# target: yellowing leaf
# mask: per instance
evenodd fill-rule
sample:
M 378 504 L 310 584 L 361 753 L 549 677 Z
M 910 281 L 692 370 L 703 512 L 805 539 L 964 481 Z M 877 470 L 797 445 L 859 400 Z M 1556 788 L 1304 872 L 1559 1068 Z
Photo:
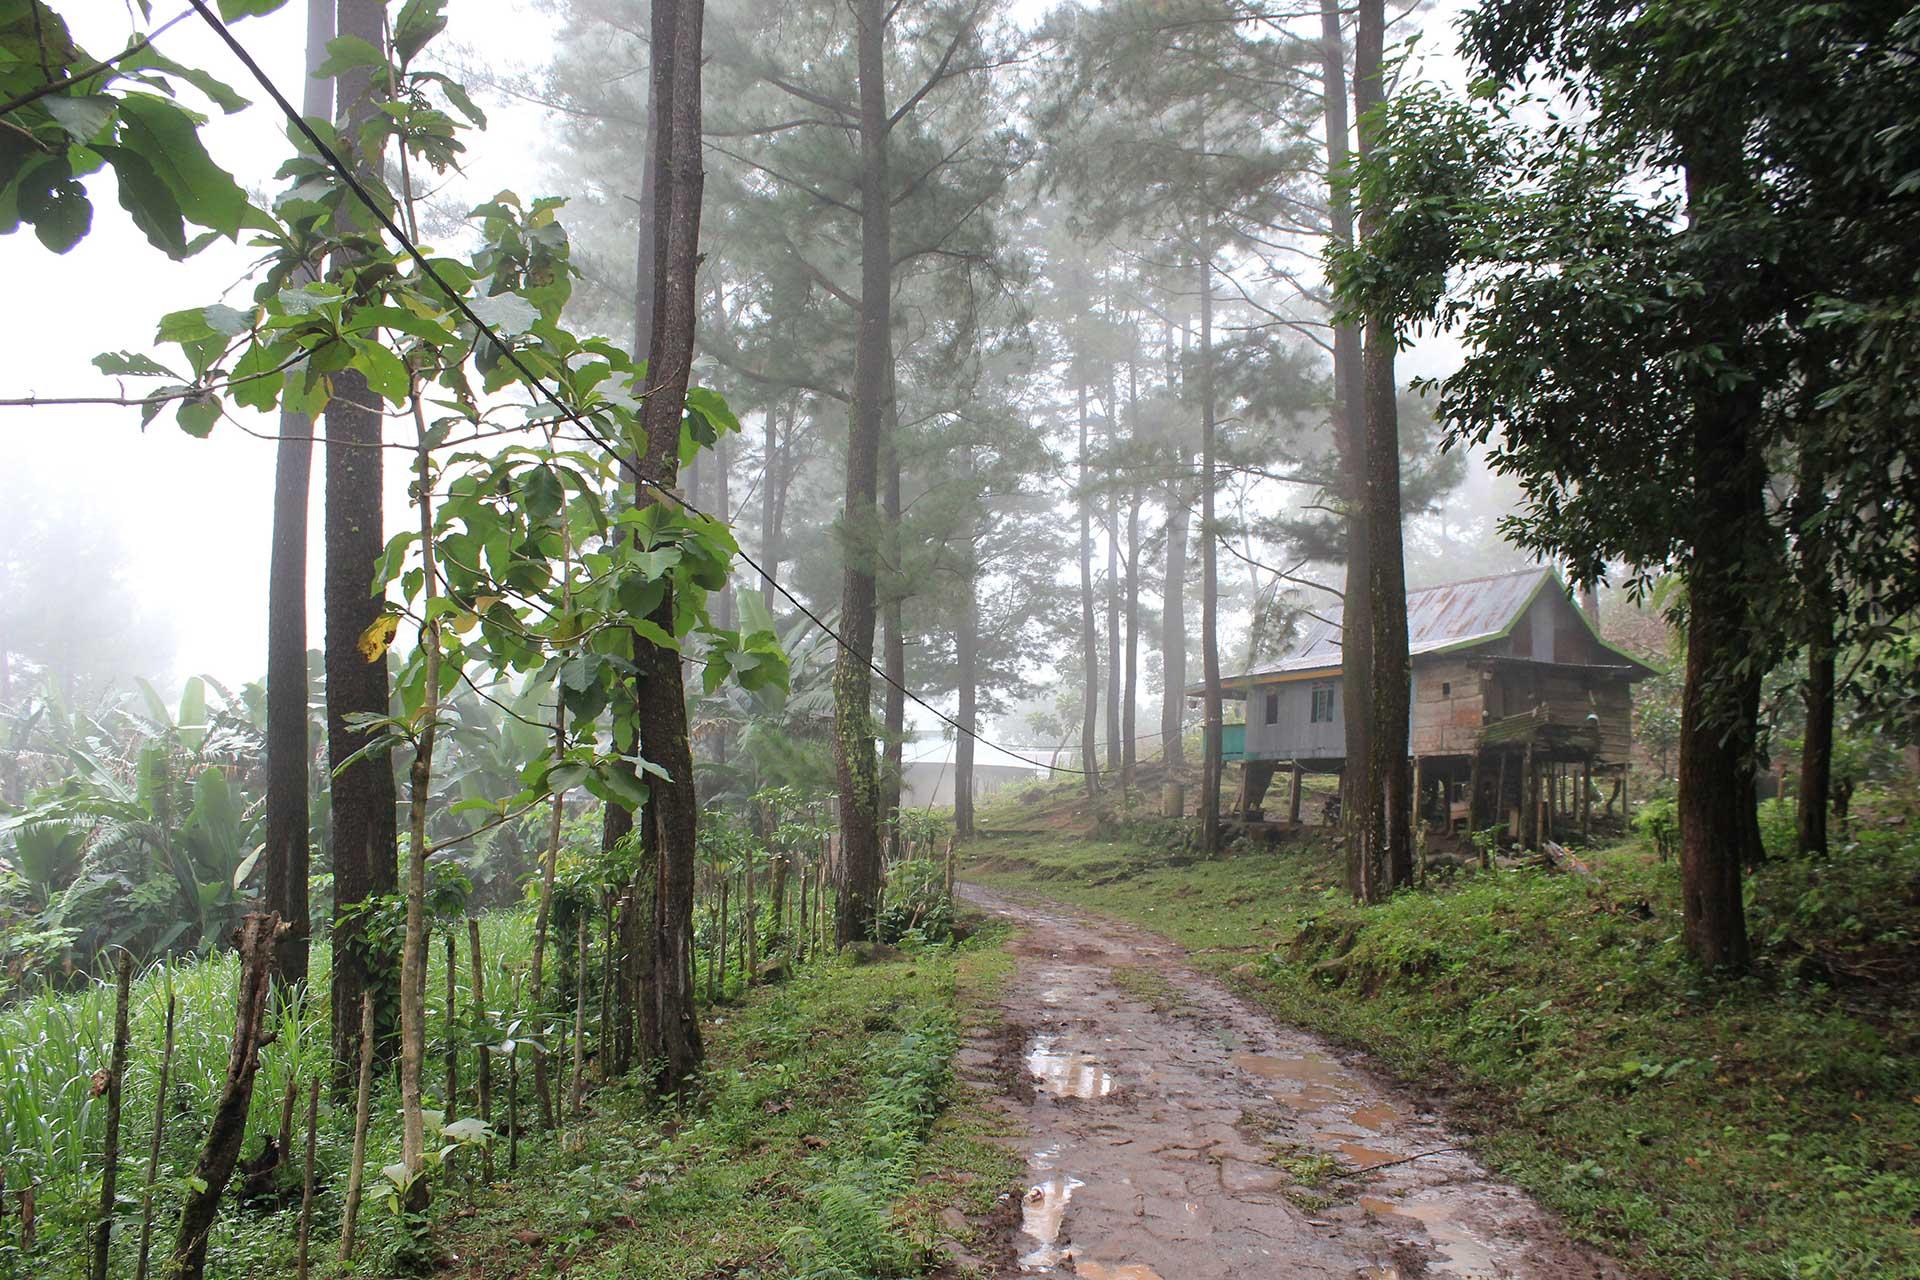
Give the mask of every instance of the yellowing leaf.
M 356 647 L 368 663 L 378 662 L 382 658 L 392 643 L 397 633 L 399 622 L 397 615 L 382 615 L 363 632 Z
M 462 611 L 448 619 L 447 624 L 456 634 L 464 634 L 472 630 L 478 624 L 478 617 L 474 613 Z

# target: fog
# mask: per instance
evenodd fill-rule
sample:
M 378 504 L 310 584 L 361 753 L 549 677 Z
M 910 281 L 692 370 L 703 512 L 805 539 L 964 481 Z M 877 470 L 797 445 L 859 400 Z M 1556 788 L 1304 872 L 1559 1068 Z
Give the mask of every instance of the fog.
M 91 405 L 0 408 L 0 465 L 11 530 L 37 529 L 32 542 L 9 536 L 5 616 L 11 637 L 30 636 L 43 651 L 64 651 L 99 680 L 145 676 L 165 686 L 202 671 L 234 685 L 259 678 L 263 670 L 275 421 L 237 408 L 205 441 L 183 435 L 166 412 L 143 430 L 137 407 Z M 0 399 L 138 396 L 137 382 L 103 377 L 90 362 L 100 351 L 151 351 L 158 316 L 216 301 L 244 302 L 251 252 L 223 240 L 186 262 L 169 262 L 148 243 L 111 196 L 111 181 L 95 177 L 93 229 L 71 253 L 51 255 L 25 229 L 0 241 L 0 274 L 14 303 L 1 321 Z M 501 189 L 569 195 L 581 166 L 557 163 L 578 126 L 574 117 L 543 102 L 564 5 L 467 1 L 450 5 L 451 25 L 436 57 L 472 85 L 490 120 L 486 132 L 472 136 L 460 173 L 430 194 L 433 209 L 455 212 Z M 209 149 L 264 205 L 276 189 L 273 171 L 288 148 L 276 114 L 202 23 L 187 20 L 158 42 L 176 61 L 205 68 L 257 101 L 244 112 L 214 117 L 203 133 Z M 1486 529 L 1514 495 L 1473 463 L 1445 500 L 1442 518 L 1421 517 L 1409 525 L 1410 581 L 1444 578 L 1446 530 Z M 304 28 L 296 5 L 237 28 L 267 71 L 284 88 L 299 84 Z M 1450 1 L 1401 20 L 1393 35 L 1427 32 L 1410 57 L 1401 79 L 1460 80 L 1447 29 L 1460 6 Z M 82 44 L 108 50 L 126 39 L 126 16 L 116 6 L 96 5 L 76 19 Z M 1402 379 L 1446 372 L 1456 355 L 1446 336 L 1422 335 L 1399 362 Z M 310 512 L 309 644 L 319 646 L 321 482 L 317 459 Z M 617 294 L 630 285 L 612 259 L 588 259 L 579 297 L 591 307 L 602 287 Z M 389 530 L 409 521 L 404 475 L 387 468 Z M 1073 690 L 1061 686 L 1022 698 L 1014 726 Z M 1050 7 L 1038 0 L 1019 0 L 1006 19 L 1032 29 Z M 1035 651 L 1028 675 L 1047 686 L 1062 673 L 1055 655 Z M 603 185 L 577 213 L 604 219 L 620 202 Z M 1062 496 L 1055 511 L 1062 534 L 1071 531 L 1071 505 Z M 1226 598 L 1227 631 L 1246 624 Z M 1224 561 L 1223 588 L 1231 591 L 1238 564 Z M 1268 488 L 1254 495 L 1255 508 L 1278 497 Z M 791 570 L 805 588 L 805 564 Z

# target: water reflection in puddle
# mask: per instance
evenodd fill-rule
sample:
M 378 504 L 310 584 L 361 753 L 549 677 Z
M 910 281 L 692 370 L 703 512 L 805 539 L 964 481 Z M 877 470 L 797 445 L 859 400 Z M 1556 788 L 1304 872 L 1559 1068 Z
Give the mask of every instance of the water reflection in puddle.
M 1337 1142 L 1335 1147 L 1358 1169 L 1364 1169 L 1388 1163 L 1400 1158 L 1393 1153 L 1352 1142 Z
M 1449 1204 L 1431 1201 L 1396 1201 L 1364 1196 L 1357 1202 L 1369 1213 L 1413 1220 L 1421 1224 L 1433 1245 L 1441 1255 L 1441 1267 L 1456 1275 L 1477 1277 L 1495 1274 L 1499 1269 L 1490 1247 L 1470 1233 L 1455 1220 L 1456 1209 Z
M 1145 1264 L 1104 1264 L 1076 1255 L 1074 1259 L 1075 1275 L 1085 1280 L 1163 1280 L 1162 1275 Z
M 1393 1127 L 1400 1117 L 1399 1110 L 1386 1102 L 1358 1107 L 1351 1112 L 1352 1123 L 1373 1132 L 1378 1133 Z
M 1085 1185 L 1083 1181 L 1066 1174 L 1057 1173 L 1030 1188 L 1023 1200 L 1022 1231 L 1035 1244 L 1019 1258 L 1021 1268 L 1029 1270 L 1042 1270 L 1057 1266 L 1068 1254 L 1058 1243 L 1066 1211 L 1074 1190 Z
M 1233 1066 L 1265 1080 L 1291 1087 L 1282 1101 L 1305 1107 L 1325 1106 L 1338 1101 L 1353 1083 L 1352 1077 L 1333 1059 L 1316 1053 L 1294 1056 L 1279 1056 L 1237 1052 L 1230 1058 Z
M 1027 1070 L 1055 1097 L 1082 1099 L 1102 1098 L 1112 1093 L 1115 1087 L 1114 1079 L 1089 1052 L 1059 1049 L 1055 1036 L 1041 1036 L 1036 1038 L 1026 1057 Z

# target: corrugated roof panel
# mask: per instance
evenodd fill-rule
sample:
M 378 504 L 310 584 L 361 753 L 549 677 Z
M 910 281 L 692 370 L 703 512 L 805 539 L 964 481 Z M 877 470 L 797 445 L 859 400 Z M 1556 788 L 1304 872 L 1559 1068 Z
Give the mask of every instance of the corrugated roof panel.
M 1508 630 L 1545 581 L 1553 579 L 1552 569 L 1540 568 L 1440 585 L 1408 592 L 1409 654 L 1417 655 L 1498 636 Z M 1276 663 L 1249 674 L 1262 675 L 1306 671 L 1340 666 L 1342 659 L 1340 638 L 1343 609 L 1337 605 L 1310 622 L 1297 643 Z

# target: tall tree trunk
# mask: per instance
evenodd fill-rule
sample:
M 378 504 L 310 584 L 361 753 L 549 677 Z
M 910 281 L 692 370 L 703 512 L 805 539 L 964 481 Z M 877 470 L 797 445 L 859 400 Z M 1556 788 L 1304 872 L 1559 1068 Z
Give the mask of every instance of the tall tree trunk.
M 1377 792 L 1369 744 L 1370 692 L 1373 675 L 1371 605 L 1368 561 L 1370 545 L 1361 345 L 1359 332 L 1349 324 L 1336 333 L 1335 367 L 1336 373 L 1335 417 L 1342 450 L 1342 470 L 1347 508 L 1346 529 L 1347 557 L 1342 620 L 1342 713 L 1344 720 L 1344 761 L 1341 785 L 1348 888 L 1356 898 L 1370 902 L 1380 894 L 1374 846 L 1366 831 L 1367 796 Z M 1352 193 L 1347 174 L 1347 120 L 1343 39 L 1338 6 L 1324 0 L 1322 13 L 1332 221 L 1336 242 L 1351 243 L 1353 239 Z
M 1121 596 L 1119 534 L 1120 497 L 1115 482 L 1114 462 L 1118 457 L 1119 435 L 1117 402 L 1114 370 L 1111 364 L 1108 369 L 1106 408 L 1106 442 L 1109 462 L 1105 472 L 1106 556 L 1105 628 L 1106 635 L 1105 709 L 1106 715 L 1106 769 L 1117 773 L 1122 767 L 1123 752 L 1121 714 Z
M 646 120 L 640 129 L 643 139 L 640 185 L 635 230 L 635 266 L 632 352 L 636 358 L 647 356 L 652 348 L 656 299 L 656 166 L 653 162 L 657 143 L 653 130 L 654 106 L 650 93 Z M 609 801 L 602 808 L 602 850 L 610 851 L 633 831 L 635 816 L 632 810 Z M 622 460 L 623 478 L 633 486 L 634 506 L 644 505 L 647 498 L 629 461 Z M 624 752 L 634 752 L 638 745 L 620 729 L 616 719 L 614 742 Z M 630 984 L 631 970 L 636 958 L 622 948 L 623 991 Z M 621 1024 L 623 1036 L 631 1026 L 632 1008 Z
M 1704 378 L 1697 386 L 1690 434 L 1695 490 L 1689 503 L 1691 550 L 1685 569 L 1688 597 L 1688 647 L 1677 763 L 1684 943 L 1695 961 L 1707 969 L 1745 970 L 1752 957 L 1744 914 L 1742 869 L 1755 844 L 1755 715 L 1759 693 L 1758 665 L 1751 658 L 1764 650 L 1761 623 L 1752 610 L 1750 578 L 1766 560 L 1769 534 L 1764 499 L 1768 468 L 1750 427 L 1762 406 L 1750 382 L 1730 390 Z M 1739 181 L 1740 152 L 1723 136 L 1693 140 L 1685 171 L 1689 212 L 1696 225 L 1715 216 L 1715 203 L 1706 193 Z M 1703 339 L 1717 337 L 1728 351 L 1738 350 L 1740 335 L 1710 312 L 1702 321 Z M 1756 674 L 1735 676 L 1749 666 Z
M 884 757 L 881 770 L 881 818 L 885 826 L 886 857 L 890 862 L 901 857 L 899 819 L 904 761 L 905 710 L 905 677 L 904 598 L 907 586 L 902 558 L 904 550 L 900 525 L 902 513 L 901 468 L 896 441 L 899 432 L 897 386 L 889 397 L 882 462 L 885 472 L 882 577 L 883 664 L 888 680 L 882 692 L 884 713 Z
M 975 766 L 974 733 L 977 729 L 978 571 L 972 557 L 970 541 L 962 598 L 956 626 L 957 720 L 961 728 L 955 743 L 954 810 L 956 839 L 971 839 L 975 830 L 974 781 Z
M 1368 900 L 1412 880 L 1411 800 L 1408 794 L 1409 724 L 1411 684 L 1402 535 L 1399 446 L 1394 365 L 1396 335 L 1386 318 L 1371 316 L 1366 319 L 1362 362 L 1366 555 L 1371 667 L 1367 690 L 1367 791 L 1356 795 L 1363 855 L 1373 877 Z M 1385 103 L 1384 54 L 1385 21 L 1384 0 L 1360 0 L 1355 47 L 1355 107 L 1360 120 L 1359 144 L 1363 158 L 1377 147 L 1378 111 Z M 1365 202 L 1359 209 L 1361 237 L 1374 236 L 1383 211 Z M 1351 642 L 1354 626 L 1349 618 L 1345 637 Z
M 698 236 L 704 181 L 701 144 L 701 55 L 704 0 L 657 0 L 652 17 L 654 63 L 652 78 L 655 261 L 653 317 L 644 423 L 645 451 L 637 469 L 651 503 L 677 482 L 680 432 L 695 339 Z M 655 868 L 649 989 L 640 991 L 659 1045 L 650 1045 L 655 1087 L 663 1093 L 678 1093 L 695 1075 L 704 1054 L 695 1006 L 692 942 L 698 806 L 681 664 L 677 651 L 643 642 L 636 648 L 636 700 L 643 756 L 668 774 L 651 779 L 640 832 Z M 673 592 L 666 593 L 651 620 L 671 634 L 675 629 Z
M 1166 488 L 1165 566 L 1162 588 L 1162 611 L 1161 644 L 1163 685 L 1160 724 L 1163 762 L 1172 770 L 1184 766 L 1184 729 L 1186 688 L 1186 654 L 1185 593 L 1188 558 L 1188 532 L 1191 520 L 1186 472 L 1191 463 L 1188 452 L 1183 447 L 1177 453 L 1173 476 Z
M 1083 676 L 1081 746 L 1081 768 L 1090 805 L 1097 799 L 1099 766 L 1097 747 L 1097 721 L 1100 692 L 1098 642 L 1092 572 L 1091 510 L 1092 503 L 1089 446 L 1088 394 L 1083 375 L 1077 375 L 1078 449 L 1078 473 L 1077 496 L 1079 528 L 1079 559 Z
M 1832 785 L 1832 756 L 1835 708 L 1835 595 L 1822 539 L 1815 522 L 1826 506 L 1824 470 L 1814 450 L 1803 450 L 1797 489 L 1797 547 L 1802 587 L 1802 629 L 1809 668 L 1804 692 L 1805 726 L 1799 771 L 1796 843 L 1802 853 L 1824 855 L 1828 850 L 1828 814 Z
M 1142 500 L 1142 491 L 1136 484 L 1129 493 L 1128 514 L 1124 673 L 1122 699 L 1122 748 L 1121 775 L 1123 795 L 1130 794 L 1134 784 L 1137 759 L 1137 730 L 1140 572 L 1140 519 Z
M 778 578 L 783 548 L 776 492 L 781 488 L 782 455 L 779 426 L 780 405 L 768 407 L 765 415 L 763 472 L 761 482 L 760 558 L 763 571 L 762 588 L 765 604 L 770 613 L 776 609 L 779 598 L 775 585 Z M 792 410 L 789 417 L 789 436 L 792 430 Z
M 1201 319 L 1199 372 L 1201 397 L 1201 512 L 1200 527 L 1202 575 L 1203 749 L 1202 793 L 1200 798 L 1201 848 L 1210 853 L 1220 848 L 1220 793 L 1222 765 L 1222 696 L 1217 631 L 1217 533 L 1215 519 L 1216 453 L 1216 407 L 1213 370 L 1212 326 L 1211 227 L 1202 227 L 1199 270 Z
M 876 608 L 874 555 L 877 544 L 877 489 L 879 456 L 892 388 L 891 299 L 891 185 L 889 180 L 885 40 L 888 10 L 884 0 L 854 0 L 857 40 L 859 127 L 861 154 L 861 300 L 855 358 L 855 391 L 847 451 L 844 520 L 848 532 L 841 615 L 843 645 L 837 656 L 834 676 L 836 772 L 840 804 L 841 850 L 835 869 L 835 936 L 838 946 L 872 937 L 880 890 L 879 793 L 872 729 L 872 655 Z
M 388 672 L 384 659 L 368 662 L 357 647 L 362 635 L 380 616 L 383 602 L 369 590 L 383 549 L 382 414 L 362 375 L 349 369 L 335 375 L 333 396 L 326 409 L 324 609 L 328 755 L 332 762 L 343 761 L 368 743 L 369 735 L 347 723 L 352 714 L 389 714 Z M 358 1013 L 363 992 L 373 993 L 377 1025 L 392 1034 L 398 975 L 371 970 L 354 907 L 370 897 L 394 893 L 398 885 L 397 794 L 390 757 L 364 757 L 334 776 L 331 786 L 331 857 L 335 894 L 331 991 L 334 1091 L 342 1097 L 351 1086 L 359 1039 Z M 355 37 L 376 48 L 384 47 L 384 0 L 339 0 L 336 26 L 341 37 Z M 372 109 L 368 69 L 352 68 L 337 77 L 338 109 L 347 136 L 357 140 Z M 378 172 L 379 156 L 356 154 L 354 163 L 364 174 Z
M 291 987 L 307 981 L 309 945 L 309 768 L 306 568 L 313 425 L 309 416 L 282 410 L 276 454 L 269 579 L 268 626 L 265 831 L 265 906 L 290 926 L 277 945 L 276 968 L 282 982 Z M 334 36 L 335 0 L 307 0 L 306 70 L 301 107 L 304 116 L 325 119 L 333 113 L 333 79 L 313 74 L 326 59 L 326 44 Z M 315 278 L 314 271 L 302 268 L 297 277 L 306 282 Z

